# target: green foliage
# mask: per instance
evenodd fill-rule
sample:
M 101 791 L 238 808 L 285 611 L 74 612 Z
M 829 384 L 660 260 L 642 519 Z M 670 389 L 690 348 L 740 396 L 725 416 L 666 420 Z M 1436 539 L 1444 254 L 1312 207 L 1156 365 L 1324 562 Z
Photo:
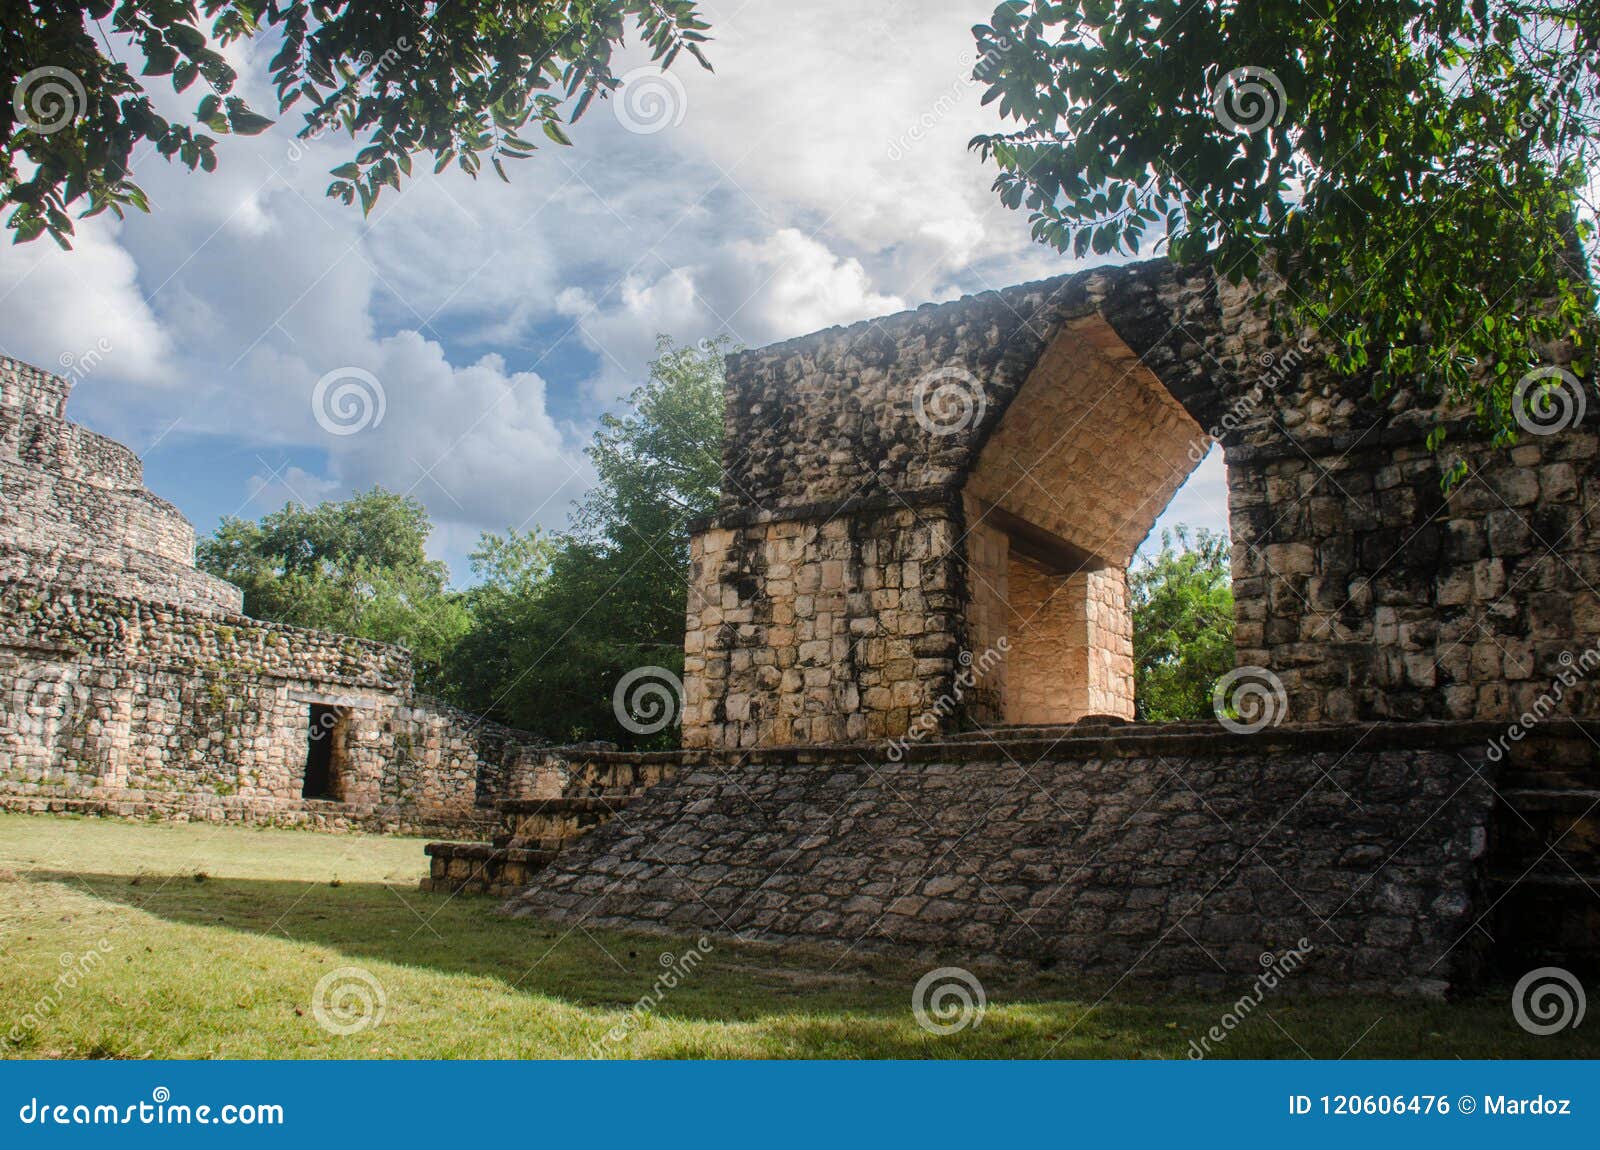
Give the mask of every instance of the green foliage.
M 975 33 L 981 58 L 974 74 L 1019 130 L 977 137 L 971 145 L 999 167 L 994 187 L 1007 207 L 1028 209 L 1036 239 L 1075 255 L 1136 254 L 1156 240 L 1179 262 L 1207 262 L 1233 281 L 1273 274 L 1288 282 L 1285 327 L 1315 326 L 1336 343 L 1335 364 L 1351 374 L 1371 370 L 1379 397 L 1397 385 L 1417 386 L 1427 398 L 1468 403 L 1502 443 L 1514 439 L 1513 389 L 1547 342 L 1573 339 L 1581 375 L 1592 368 L 1595 236 L 1592 191 L 1600 123 L 1600 4 L 1511 0 L 1378 0 L 1320 6 L 1284 0 L 1199 5 L 1145 0 L 1006 0 Z
M 475 178 L 485 154 L 504 180 L 504 160 L 531 156 L 533 127 L 550 142 L 568 144 L 562 124 L 576 121 L 596 96 L 604 97 L 621 83 L 610 71 L 611 55 L 631 22 L 663 67 L 685 50 L 709 68 L 701 47 L 709 37 L 692 0 L 476 0 L 448 3 L 377 0 L 83 0 L 79 4 L 25 0 L 0 33 L 0 82 L 27 114 L 19 116 L 9 100 L 0 106 L 0 205 L 15 205 L 7 223 L 20 243 L 47 232 L 65 248 L 74 229 L 68 208 L 85 202 L 85 215 L 149 208 L 145 195 L 130 179 L 131 157 L 143 140 L 193 170 L 217 167 L 217 135 L 260 133 L 273 123 L 232 93 L 238 77 L 220 50 L 238 40 L 264 34 L 280 49 L 269 63 L 281 115 L 302 102 L 303 139 L 337 129 L 365 142 L 334 170 L 328 194 L 369 211 L 385 184 L 398 189 L 417 154 L 432 154 L 436 172 L 453 162 Z M 154 109 L 142 78 L 166 76 L 179 94 L 201 82 L 194 126 L 168 121 Z M 143 58 L 139 74 L 117 57 Z
M 1233 600 L 1230 572 L 1230 547 L 1227 537 L 1202 529 L 1191 539 L 1187 529 L 1179 526 L 1174 533 L 1163 532 L 1159 555 L 1136 563 L 1128 575 L 1133 612 L 1136 710 L 1140 721 L 1162 722 L 1209 719 L 1212 715 L 1212 692 L 1217 679 L 1234 667 Z
M 631 395 L 626 414 L 604 416 L 588 450 L 598 481 L 575 511 L 570 532 L 553 541 L 523 535 L 485 536 L 472 562 L 483 583 L 468 594 L 474 626 L 453 653 L 447 669 L 455 700 L 464 707 L 560 741 L 603 738 L 634 745 L 671 745 L 675 730 L 641 738 L 620 727 L 612 710 L 612 692 L 624 674 L 641 666 L 659 666 L 681 676 L 683 631 L 687 605 L 687 521 L 712 511 L 720 489 L 725 339 L 680 349 L 661 336 L 648 381 Z
M 375 488 L 343 502 L 325 502 L 312 509 L 292 504 L 256 522 L 227 517 L 197 548 L 197 566 L 242 588 L 246 613 L 258 618 L 404 645 L 414 653 L 419 683 L 429 690 L 442 690 L 439 674 L 444 658 L 469 628 L 468 608 L 461 595 L 448 590 L 448 567 L 427 557 L 425 547 L 432 528 L 421 502 Z

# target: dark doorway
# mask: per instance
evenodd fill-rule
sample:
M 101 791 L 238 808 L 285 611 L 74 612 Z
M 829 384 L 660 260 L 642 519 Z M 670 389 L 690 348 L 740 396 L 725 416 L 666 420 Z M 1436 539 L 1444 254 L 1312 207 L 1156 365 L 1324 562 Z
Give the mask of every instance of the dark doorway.
M 340 797 L 339 755 L 344 715 L 338 707 L 312 703 L 309 707 L 308 748 L 302 792 L 302 798 L 339 801 Z

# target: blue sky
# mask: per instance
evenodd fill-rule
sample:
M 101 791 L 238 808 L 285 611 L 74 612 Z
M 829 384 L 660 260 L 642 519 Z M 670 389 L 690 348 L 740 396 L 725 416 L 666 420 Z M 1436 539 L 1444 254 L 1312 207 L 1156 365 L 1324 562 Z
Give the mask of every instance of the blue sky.
M 223 139 L 219 172 L 192 175 L 150 153 L 135 158 L 135 177 L 155 203 L 152 216 L 84 221 L 72 254 L 46 242 L 0 249 L 0 352 L 65 373 L 82 363 L 71 417 L 144 453 L 149 487 L 177 504 L 204 533 L 224 515 L 260 516 L 291 499 L 313 502 L 377 484 L 417 495 L 440 525 L 432 548 L 465 578 L 464 557 L 481 531 L 539 524 L 558 529 L 591 478 L 582 451 L 598 417 L 639 382 L 659 331 L 685 342 L 722 333 L 747 346 L 1081 267 L 1029 241 L 1026 216 L 1004 210 L 988 189 L 992 177 L 965 143 L 997 123 L 971 82 L 971 25 L 988 17 L 990 0 L 861 4 L 855 1 L 707 3 L 715 76 L 680 60 L 665 83 L 641 71 L 612 106 L 597 104 L 571 132 L 574 148 L 549 147 L 509 168 L 513 183 L 426 173 L 383 196 L 370 218 L 323 197 L 328 169 L 348 157 L 348 137 L 295 142 L 296 115 L 259 137 Z M 333 434 L 318 420 L 312 397 L 372 378 L 382 390 L 383 417 L 354 434 Z M 1214 452 L 1177 497 L 1162 522 L 1225 528 L 1224 472 Z M 271 44 L 229 48 L 253 107 L 274 107 L 264 70 Z M 193 100 L 166 95 L 164 111 L 187 116 Z M 636 48 L 619 58 L 619 75 L 647 62 Z

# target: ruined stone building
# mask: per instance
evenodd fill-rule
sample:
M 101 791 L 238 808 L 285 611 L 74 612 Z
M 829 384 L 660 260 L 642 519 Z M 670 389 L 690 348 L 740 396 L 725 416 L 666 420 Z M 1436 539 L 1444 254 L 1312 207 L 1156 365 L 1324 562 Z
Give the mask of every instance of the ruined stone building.
M 1368 381 L 1331 372 L 1315 335 L 1287 342 L 1239 289 L 1163 261 L 1076 273 L 807 336 L 729 359 L 721 505 L 693 526 L 681 717 L 683 750 L 536 749 L 414 699 L 403 651 L 240 619 L 232 591 L 192 572 L 188 525 L 141 489 L 136 459 L 62 420 L 62 381 L 7 363 L 0 451 L 0 774 L 7 803 L 66 809 L 179 805 L 219 818 L 257 809 L 292 819 L 362 816 L 410 826 L 455 820 L 431 854 L 430 888 L 511 895 L 509 910 L 569 922 L 910 952 L 943 963 L 1024 960 L 1105 979 L 1213 983 L 1253 979 L 1265 956 L 1310 947 L 1306 983 L 1436 995 L 1542 962 L 1592 969 L 1600 955 L 1600 692 L 1600 404 L 1572 377 L 1570 417 L 1497 450 L 1463 420 L 1449 426 L 1468 478 L 1447 493 L 1426 436 L 1434 416 L 1403 392 L 1375 404 Z M 1135 724 L 1128 563 L 1177 489 L 1215 443 L 1227 464 L 1238 670 L 1223 682 L 1223 723 Z M 307 796 L 308 727 L 329 714 L 339 730 L 340 803 Z
M 176 508 L 143 488 L 141 462 L 130 450 L 65 419 L 69 381 L 14 361 L 0 358 L 0 807 L 476 835 L 498 824 L 493 807 L 520 761 L 544 757 L 531 740 L 414 695 L 409 653 L 390 645 L 258 621 L 242 615 L 240 590 L 193 567 L 196 534 Z
M 1206 982 L 1252 978 L 1262 956 L 1309 943 L 1321 984 L 1434 994 L 1542 960 L 1592 968 L 1600 951 L 1600 722 L 1600 529 L 1600 407 L 1569 373 L 1566 418 L 1496 450 L 1466 421 L 1450 422 L 1450 445 L 1468 461 L 1467 479 L 1447 494 L 1426 436 L 1434 415 L 1404 393 L 1373 403 L 1369 380 L 1334 374 L 1316 337 L 1286 342 L 1241 289 L 1158 262 L 1083 272 L 810 335 L 730 359 L 722 505 L 693 531 L 680 753 L 590 757 L 589 777 L 652 765 L 673 781 L 629 793 L 596 830 L 540 842 L 554 854 L 511 908 L 557 919 L 897 949 L 953 961 L 1016 957 L 1095 975 Z M 1223 684 L 1239 716 L 1223 724 L 1135 725 L 1127 568 L 1136 547 L 1213 442 L 1226 457 L 1239 670 Z

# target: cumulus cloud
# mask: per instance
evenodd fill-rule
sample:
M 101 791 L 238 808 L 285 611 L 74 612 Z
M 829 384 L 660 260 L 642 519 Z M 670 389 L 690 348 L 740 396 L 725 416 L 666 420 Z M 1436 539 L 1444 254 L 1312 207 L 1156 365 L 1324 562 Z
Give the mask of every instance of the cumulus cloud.
M 543 147 L 533 159 L 510 165 L 511 185 L 418 166 L 402 192 L 386 190 L 370 218 L 325 198 L 328 170 L 354 150 L 346 136 L 295 141 L 296 115 L 262 136 L 222 140 L 220 171 L 199 176 L 145 153 L 134 173 L 157 207 L 150 217 L 85 221 L 73 254 L 39 243 L 0 250 L 0 348 L 46 367 L 105 342 L 114 350 L 78 388 L 74 416 L 129 442 L 146 442 L 173 426 L 250 449 L 281 448 L 309 469 L 256 475 L 240 500 L 312 499 L 378 483 L 419 496 L 443 526 L 436 543 L 460 557 L 479 530 L 535 522 L 556 527 L 591 477 L 581 451 L 597 416 L 640 382 L 660 331 L 686 342 L 721 333 L 749 346 L 1069 269 L 1072 263 L 1029 242 L 1026 217 L 999 207 L 967 138 L 998 123 L 971 81 L 971 24 L 988 17 L 991 0 L 783 5 L 710 0 L 715 76 L 682 59 L 674 67 L 686 98 L 681 124 L 636 135 L 602 102 L 572 131 L 576 148 Z M 384 419 L 356 435 L 332 436 L 316 421 L 311 394 L 324 374 L 348 368 L 370 373 L 384 388 Z M 250 100 L 269 108 L 265 43 L 230 47 Z M 189 115 L 191 97 L 160 96 L 165 114 Z M 619 72 L 648 58 L 637 44 L 618 57 Z

